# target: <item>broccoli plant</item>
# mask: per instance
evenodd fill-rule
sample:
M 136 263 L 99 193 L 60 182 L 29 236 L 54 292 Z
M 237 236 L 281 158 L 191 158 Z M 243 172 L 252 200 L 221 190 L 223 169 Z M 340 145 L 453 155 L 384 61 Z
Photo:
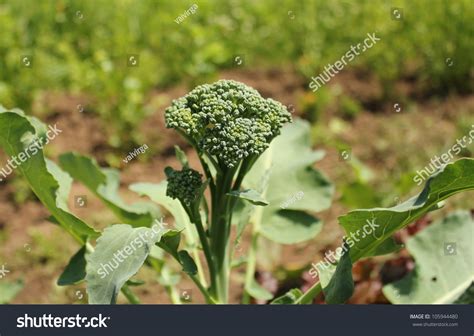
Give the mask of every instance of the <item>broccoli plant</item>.
M 322 290 L 328 303 L 343 303 L 352 295 L 354 286 L 351 273 L 353 263 L 361 259 L 396 252 L 400 247 L 393 239 L 394 233 L 429 212 L 438 209 L 446 198 L 463 191 L 474 189 L 474 159 L 462 159 L 448 165 L 427 180 L 421 193 L 394 207 L 354 210 L 339 219 L 346 233 L 338 258 L 317 270 L 318 281 L 304 294 L 297 287 L 277 298 L 255 280 L 257 260 L 263 239 L 279 244 L 294 244 L 314 239 L 322 228 L 322 221 L 313 215 L 329 207 L 334 193 L 334 185 L 313 166 L 325 153 L 311 150 L 310 129 L 308 122 L 292 118 L 285 106 L 274 100 L 262 97 L 256 90 L 236 81 L 222 80 L 212 84 L 201 85 L 172 103 L 165 113 L 166 126 L 175 130 L 186 140 L 197 156 L 199 164 L 192 167 L 184 151 L 176 147 L 178 166 L 165 168 L 166 180 L 158 184 L 143 182 L 133 184 L 128 189 L 149 200 L 128 204 L 119 195 L 119 172 L 113 169 L 102 168 L 92 159 L 76 153 L 66 153 L 60 156 L 58 164 L 46 158 L 41 146 L 16 168 L 24 176 L 39 199 L 51 213 L 50 220 L 61 227 L 77 241 L 79 248 L 59 278 L 58 285 L 71 285 L 86 281 L 89 303 L 115 303 L 120 292 L 132 303 L 140 302 L 132 288 L 144 284 L 133 278 L 143 266 L 158 272 L 158 280 L 175 303 L 184 302 L 177 289 L 181 274 L 190 278 L 208 303 L 228 303 L 232 268 L 237 264 L 245 264 L 242 303 L 250 303 L 252 298 L 279 304 L 309 304 Z M 11 158 L 19 157 L 45 138 L 46 126 L 35 118 L 27 116 L 21 111 L 0 109 L 0 145 Z M 68 202 L 72 180 L 82 183 L 113 212 L 118 221 L 100 231 L 70 212 Z M 234 254 L 246 229 L 250 236 L 250 245 L 244 258 L 235 260 Z M 173 227 L 161 219 L 170 214 L 175 219 Z M 370 230 L 360 237 L 359 232 L 370 222 Z
M 167 193 L 170 197 L 178 199 L 189 216 L 192 223 L 196 225 L 209 269 L 211 285 L 210 291 L 219 303 L 228 301 L 229 268 L 229 243 L 233 210 L 239 197 L 246 198 L 252 202 L 257 202 L 257 192 L 250 194 L 249 190 L 241 192 L 241 185 L 245 177 L 261 154 L 269 147 L 270 143 L 280 132 L 283 125 L 291 120 L 291 115 L 282 104 L 271 99 L 265 99 L 255 90 L 241 83 L 228 80 L 222 80 L 212 84 L 199 86 L 185 96 L 174 101 L 165 113 L 166 125 L 184 136 L 197 152 L 210 190 L 210 206 L 205 205 L 203 209 L 209 209 L 210 213 L 206 232 L 201 221 L 198 201 L 206 202 L 206 198 L 198 195 L 201 182 L 199 173 L 187 167 L 180 172 L 173 171 L 168 174 L 168 184 Z

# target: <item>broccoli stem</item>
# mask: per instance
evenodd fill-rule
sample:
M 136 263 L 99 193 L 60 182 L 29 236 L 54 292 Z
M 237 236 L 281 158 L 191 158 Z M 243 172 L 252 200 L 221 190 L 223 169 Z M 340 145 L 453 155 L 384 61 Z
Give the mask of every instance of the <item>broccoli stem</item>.
M 254 227 L 251 239 L 251 243 L 247 258 L 247 263 L 245 277 L 245 288 L 250 285 L 250 284 L 254 278 L 256 267 L 257 258 L 258 242 L 260 235 L 259 228 Z M 242 301 L 242 304 L 250 304 L 251 297 L 248 292 L 244 290 Z
M 199 211 L 199 203 L 192 209 L 185 207 L 185 208 L 193 224 L 195 224 L 198 234 L 204 253 L 208 266 L 210 275 L 211 283 L 211 288 L 215 284 L 216 280 L 216 275 L 214 259 L 211 250 L 208 238 L 204 229 L 204 228 Z
M 232 215 L 236 200 L 227 196 L 230 191 L 239 189 L 244 178 L 255 162 L 258 157 L 254 156 L 244 159 L 240 167 L 228 168 L 221 164 L 222 174 L 217 174 L 216 185 L 217 189 L 213 198 L 212 211 L 211 236 L 212 250 L 215 257 L 217 278 L 215 295 L 221 303 L 228 303 L 229 278 L 230 274 L 229 255 L 229 247 L 231 228 Z
M 228 257 L 228 250 L 230 230 L 231 212 L 229 208 L 229 198 L 227 194 L 231 189 L 234 176 L 236 172 L 237 168 L 228 168 L 221 165 L 222 174 L 217 173 L 216 184 L 216 190 L 215 197 L 213 197 L 212 212 L 211 235 L 212 251 L 214 255 L 215 261 L 217 280 L 215 289 L 215 293 L 220 303 L 227 303 L 228 299 L 229 276 Z

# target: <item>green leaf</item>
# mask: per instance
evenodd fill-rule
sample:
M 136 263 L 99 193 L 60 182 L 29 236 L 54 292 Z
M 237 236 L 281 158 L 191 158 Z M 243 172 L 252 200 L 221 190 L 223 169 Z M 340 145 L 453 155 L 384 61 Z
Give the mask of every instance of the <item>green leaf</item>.
M 194 261 L 187 251 L 184 250 L 178 251 L 181 238 L 181 231 L 170 230 L 165 233 L 160 241 L 156 244 L 170 254 L 180 263 L 183 268 L 183 271 L 188 274 L 193 275 L 197 274 L 198 269 Z
M 454 303 L 455 304 L 474 304 L 474 281 L 469 287 Z
M 329 266 L 324 270 L 318 269 L 321 284 L 325 297 L 325 301 L 329 304 L 341 304 L 347 301 L 352 296 L 354 289 L 354 285 L 352 275 L 352 264 L 349 252 L 349 246 L 344 243 L 343 253 L 338 262 L 337 266 L 327 263 Z
M 187 251 L 183 250 L 182 250 L 178 252 L 178 254 L 179 260 L 184 272 L 190 275 L 194 275 L 197 274 L 197 267 L 194 261 Z
M 294 210 L 280 210 L 275 212 L 273 216 L 268 219 L 264 217 L 263 221 L 271 221 L 271 225 L 266 225 L 262 222 L 264 236 L 268 237 L 273 237 L 272 241 L 284 244 L 290 244 L 290 241 L 300 242 L 308 240 L 308 237 L 314 237 L 320 230 L 322 223 L 319 219 L 305 212 Z
M 403 203 L 391 208 L 380 208 L 355 210 L 338 219 L 346 232 L 346 241 L 351 249 L 350 254 L 353 263 L 362 258 L 385 254 L 397 251 L 401 247 L 393 241 L 392 235 L 396 232 L 429 212 L 439 208 L 443 200 L 460 192 L 474 189 L 474 159 L 465 158 L 449 164 L 436 174 L 428 179 L 421 193 Z M 311 289 L 321 284 L 317 283 Z M 346 281 L 350 280 L 346 275 Z M 310 295 L 305 299 L 311 299 Z
M 166 196 L 167 181 L 163 181 L 159 184 L 149 183 L 137 183 L 130 186 L 130 190 L 131 190 L 143 196 L 147 196 L 153 201 L 160 205 L 170 212 L 176 221 L 175 226 L 177 230 L 181 230 L 191 223 L 186 212 L 182 206 L 179 201 Z
M 78 240 L 85 244 L 88 236 L 93 237 L 97 237 L 99 233 L 68 211 L 67 202 L 71 185 L 72 179 L 55 164 L 51 161 L 45 159 L 43 152 L 38 146 L 34 145 L 36 139 L 44 134 L 45 126 L 40 123 L 37 119 L 24 116 L 21 112 L 0 112 L 0 145 L 10 157 L 18 158 L 21 152 L 27 153 L 30 157 L 17 168 L 23 175 L 36 195 L 60 224 L 61 226 Z
M 384 255 L 397 252 L 403 248 L 404 246 L 403 244 L 399 244 L 392 238 L 394 237 L 390 237 L 382 242 L 381 244 L 377 246 L 374 250 L 367 254 L 367 257 L 377 256 Z
M 377 255 L 378 251 L 385 253 L 393 252 L 399 247 L 391 242 L 392 235 L 396 232 L 437 207 L 438 203 L 451 196 L 460 192 L 474 189 L 474 159 L 462 159 L 448 165 L 436 175 L 431 177 L 420 194 L 392 208 L 378 208 L 363 210 L 355 210 L 339 218 L 340 223 L 344 227 L 351 249 L 351 257 L 353 262 L 365 257 Z M 363 233 L 363 227 L 372 222 L 374 225 L 370 229 L 366 229 L 370 234 Z M 391 243 L 392 249 L 385 248 Z
M 408 240 L 406 244 L 408 250 L 415 260 L 415 269 L 400 280 L 385 286 L 383 290 L 385 295 L 392 303 L 403 304 L 450 304 L 460 297 L 471 285 L 474 280 L 474 249 L 472 240 L 474 229 L 474 220 L 469 211 L 459 211 L 450 214 L 445 218 L 434 223 Z
M 133 184 L 130 189 L 142 195 L 148 196 L 153 201 L 159 204 L 172 214 L 175 220 L 175 226 L 177 230 L 168 231 L 157 245 L 175 257 L 180 263 L 182 265 L 185 272 L 194 272 L 195 263 L 193 259 L 188 255 L 189 258 L 183 256 L 184 259 L 180 259 L 180 253 L 183 255 L 183 251 L 178 252 L 178 248 L 181 240 L 181 232 L 185 235 L 186 241 L 190 249 L 195 249 L 196 252 L 192 254 L 196 257 L 197 251 L 198 237 L 196 229 L 190 221 L 189 217 L 179 201 L 166 196 L 167 181 L 164 181 L 159 184 L 147 183 L 143 183 Z
M 161 229 L 140 227 L 141 228 L 134 228 L 126 224 L 117 224 L 106 228 L 101 236 L 98 240 L 94 252 L 87 256 L 87 265 L 86 272 L 87 290 L 89 297 L 89 303 L 94 304 L 112 304 L 116 302 L 117 295 L 122 287 L 140 268 L 149 254 L 152 247 L 155 243 L 159 241 L 163 233 Z
M 161 240 L 157 244 L 157 245 L 170 254 L 176 258 L 180 258 L 178 256 L 178 250 L 181 238 L 181 236 L 180 231 L 170 230 L 163 235 Z
M 73 153 L 64 153 L 59 159 L 61 167 L 67 172 L 76 180 L 82 183 L 111 209 L 120 220 L 135 227 L 150 227 L 156 218 L 159 217 L 159 209 L 151 203 L 144 202 L 140 202 L 130 205 L 126 204 L 119 196 L 119 173 L 117 170 L 108 168 L 100 168 L 95 160 L 79 154 Z
M 267 300 L 265 301 L 271 300 L 274 296 L 273 294 L 264 288 L 253 278 L 252 277 L 252 281 L 248 284 L 246 284 L 245 289 L 246 290 L 248 294 L 257 299 L 262 300 Z
M 303 294 L 301 290 L 297 288 L 294 288 L 289 291 L 288 292 L 272 301 L 271 304 L 295 304 L 296 302 Z
M 322 173 L 313 168 L 314 163 L 325 155 L 322 151 L 316 151 L 311 150 L 310 124 L 297 118 L 292 124 L 288 124 L 283 127 L 281 135 L 275 138 L 272 142 L 269 149 L 263 153 L 244 180 L 244 187 L 262 192 L 261 193 L 270 204 L 263 209 L 258 220 L 261 224 L 259 229 L 262 235 L 269 239 L 282 244 L 292 244 L 309 240 L 315 237 L 322 228 L 322 222 L 308 213 L 327 209 L 330 205 L 334 191 L 334 187 Z
M 265 206 L 269 203 L 262 197 L 260 193 L 256 191 L 251 189 L 246 189 L 248 190 L 237 191 L 237 190 L 229 192 L 227 195 L 245 200 L 255 205 L 261 206 Z
M 60 286 L 65 286 L 75 284 L 85 279 L 86 275 L 86 267 L 87 263 L 85 258 L 87 250 L 85 244 L 70 260 L 68 264 L 58 280 L 57 284 Z
M 18 281 L 12 282 L 6 282 L 4 281 L 0 282 L 0 304 L 6 304 L 13 300 L 18 293 L 22 290 L 24 286 L 23 281 L 19 280 Z
M 381 197 L 379 197 L 379 193 L 367 184 L 357 181 L 349 184 L 344 185 L 341 191 L 341 202 L 349 207 L 372 207 L 380 204 L 381 200 Z

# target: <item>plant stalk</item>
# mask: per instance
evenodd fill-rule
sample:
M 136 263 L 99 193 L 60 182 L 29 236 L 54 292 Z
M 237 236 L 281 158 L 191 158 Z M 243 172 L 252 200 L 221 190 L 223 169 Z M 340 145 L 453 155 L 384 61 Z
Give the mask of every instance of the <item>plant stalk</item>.
M 215 258 L 216 274 L 217 278 L 216 287 L 216 293 L 219 303 L 228 303 L 228 298 L 229 276 L 230 270 L 228 263 L 228 250 L 230 230 L 231 214 L 229 207 L 229 197 L 227 194 L 231 189 L 233 179 L 236 169 L 223 168 L 223 174 L 218 174 L 217 179 L 217 188 L 214 200 L 212 212 L 211 237 L 212 249 Z
M 322 291 L 322 287 L 320 283 L 321 282 L 317 282 L 296 301 L 295 304 L 311 304 L 314 298 Z
M 131 291 L 129 287 L 125 284 L 121 289 L 122 292 L 127 299 L 131 304 L 141 304 L 141 303 L 138 297 Z
M 211 283 L 211 287 L 214 287 L 216 282 L 216 273 L 214 260 L 209 243 L 208 238 L 204 229 L 202 221 L 198 210 L 194 212 L 194 221 L 204 253 L 208 266 L 209 270 Z

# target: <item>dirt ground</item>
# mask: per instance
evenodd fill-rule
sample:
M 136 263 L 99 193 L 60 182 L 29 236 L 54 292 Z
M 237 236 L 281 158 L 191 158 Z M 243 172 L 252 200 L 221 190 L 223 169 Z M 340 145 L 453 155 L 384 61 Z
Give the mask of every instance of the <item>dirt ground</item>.
M 345 129 L 338 135 L 339 140 L 349 145 L 353 154 L 378 174 L 373 186 L 398 175 L 411 164 L 420 167 L 441 148 L 452 142 L 457 136 L 457 122 L 460 117 L 474 119 L 474 96 L 459 96 L 433 97 L 422 95 L 408 82 L 396 83 L 392 101 L 385 101 L 376 79 L 363 77 L 353 73 L 343 73 L 328 85 L 341 87 L 344 93 L 361 103 L 363 110 L 351 120 L 344 120 Z M 29 192 L 21 178 L 10 176 L 6 182 L 0 183 L 0 264 L 4 263 L 11 271 L 7 278 L 24 280 L 25 287 L 12 303 L 86 303 L 84 284 L 74 287 L 62 288 L 54 284 L 69 259 L 78 248 L 72 239 L 47 220 L 48 212 Z M 75 151 L 93 156 L 103 165 L 107 163 L 107 153 L 112 150 L 107 144 L 101 121 L 92 113 L 77 111 L 77 105 L 83 98 L 52 94 L 46 99 L 47 109 L 51 112 L 44 121 L 49 124 L 57 124 L 63 131 L 46 152 L 53 158 L 64 151 Z M 164 101 L 161 107 L 141 123 L 139 130 L 152 152 L 162 154 L 150 157 L 146 162 L 140 158 L 121 166 L 123 197 L 130 201 L 136 199 L 126 189 L 126 185 L 137 182 L 159 182 L 164 178 L 163 167 L 176 164 L 173 147 L 176 143 L 189 151 L 184 142 L 172 131 L 164 127 L 163 109 L 172 101 L 186 92 L 186 87 L 180 86 L 151 94 L 162 96 Z M 332 208 L 317 215 L 325 222 L 322 232 L 310 243 L 275 248 L 281 253 L 277 259 L 279 267 L 287 272 L 307 268 L 310 263 L 320 261 L 325 250 L 335 248 L 341 243 L 342 232 L 336 218 L 351 209 L 339 202 L 341 195 L 338 181 L 349 173 L 348 164 L 341 162 L 339 150 L 324 144 L 317 147 L 326 150 L 326 157 L 316 165 L 336 184 L 337 191 Z M 294 115 L 302 115 L 297 103 L 305 95 L 306 81 L 291 70 L 230 70 L 220 73 L 220 78 L 239 80 L 257 89 L 264 96 L 276 99 L 287 105 L 297 106 Z M 382 281 L 398 279 L 413 267 L 413 262 L 405 251 L 388 261 L 382 258 L 364 261 L 357 264 L 353 272 L 357 286 L 351 303 L 387 303 L 381 292 Z M 75 184 L 71 193 L 71 209 L 80 217 L 99 226 L 114 222 L 114 217 L 82 186 Z M 169 298 L 152 273 L 144 269 L 139 275 L 148 284 L 135 290 L 144 303 L 169 303 Z M 279 293 L 295 284 L 305 289 L 312 281 L 304 271 L 293 280 L 284 283 L 267 271 L 268 266 L 262 266 L 257 276 L 261 283 L 269 289 Z M 318 122 L 321 128 L 330 128 L 337 111 L 330 107 Z M 237 303 L 242 289 L 241 276 L 242 270 L 238 270 L 232 289 L 232 296 Z M 429 219 L 423 219 L 399 236 L 401 240 L 430 223 Z M 87 195 L 88 207 L 80 209 L 73 208 L 73 195 Z M 203 302 L 190 281 L 184 280 L 179 289 L 194 291 L 193 302 Z M 401 112 L 395 112 L 393 106 L 398 101 L 404 101 Z M 7 157 L 0 152 L 0 162 L 6 162 Z M 248 245 L 245 235 L 243 246 L 244 253 Z M 319 136 L 316 129 L 316 144 Z M 194 164 L 197 159 L 191 155 Z

